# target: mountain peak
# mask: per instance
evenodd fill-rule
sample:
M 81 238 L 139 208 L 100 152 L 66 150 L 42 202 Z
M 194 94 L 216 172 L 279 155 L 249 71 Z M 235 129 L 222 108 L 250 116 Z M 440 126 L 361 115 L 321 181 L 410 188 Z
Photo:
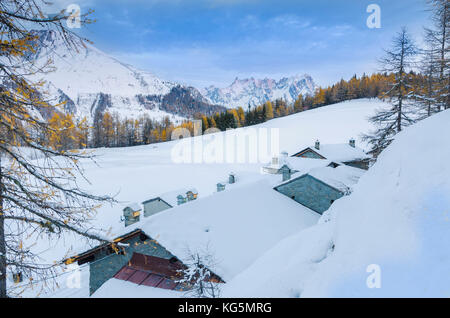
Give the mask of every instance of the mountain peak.
M 214 86 L 209 86 L 203 90 L 204 95 L 211 103 L 225 106 L 231 108 L 250 105 L 253 106 L 259 105 L 270 100 L 282 99 L 289 103 L 293 103 L 297 98 L 299 94 L 310 95 L 314 93 L 316 86 L 311 76 L 307 74 L 301 75 L 297 75 L 288 77 L 284 77 L 278 80 L 267 77 L 263 79 L 255 79 L 253 76 L 248 78 L 240 79 L 236 77 L 232 84 L 223 88 L 218 88 Z

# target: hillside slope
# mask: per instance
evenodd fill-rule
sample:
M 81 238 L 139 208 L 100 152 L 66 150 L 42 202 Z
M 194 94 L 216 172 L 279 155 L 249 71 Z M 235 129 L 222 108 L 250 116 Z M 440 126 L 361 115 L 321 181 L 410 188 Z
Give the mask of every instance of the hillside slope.
M 448 247 L 450 240 L 450 168 L 447 161 L 450 156 L 450 145 L 448 140 L 441 137 L 450 135 L 450 111 L 445 111 L 421 122 L 400 133 L 390 147 L 381 154 L 378 161 L 360 181 L 351 196 L 338 200 L 322 218 L 317 225 L 282 241 L 226 286 L 224 297 L 443 297 L 450 297 L 450 253 Z M 380 282 L 379 288 L 368 288 L 373 282 Z
M 111 57 L 90 44 L 85 43 L 76 50 L 68 48 L 60 37 L 54 31 L 36 31 L 38 48 L 36 52 L 27 56 L 28 60 L 35 61 L 36 65 L 44 65 L 51 58 L 53 72 L 29 76 L 34 82 L 43 78 L 46 82 L 45 91 L 57 102 L 66 102 L 64 107 L 66 112 L 74 114 L 79 118 L 86 117 L 92 121 L 99 114 L 107 110 L 111 113 L 117 113 L 122 117 L 136 118 L 141 115 L 146 114 L 153 118 L 158 119 L 170 115 L 173 120 L 191 116 L 198 112 L 209 114 L 225 109 L 221 107 L 212 105 L 194 88 L 163 80 L 148 72 L 139 70 L 130 65 L 121 62 Z

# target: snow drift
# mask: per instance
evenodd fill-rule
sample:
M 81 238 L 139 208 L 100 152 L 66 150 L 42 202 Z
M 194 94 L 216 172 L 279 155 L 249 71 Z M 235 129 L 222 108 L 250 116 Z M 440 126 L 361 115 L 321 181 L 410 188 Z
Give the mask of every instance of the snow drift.
M 223 296 L 228 297 L 441 297 L 450 297 L 450 253 L 448 247 L 450 240 L 450 169 L 448 165 L 450 154 L 450 143 L 442 136 L 450 136 L 450 111 L 446 111 L 416 124 L 399 134 L 389 148 L 382 153 L 378 161 L 360 181 L 351 196 L 338 200 L 316 225 L 282 241 L 226 286 Z

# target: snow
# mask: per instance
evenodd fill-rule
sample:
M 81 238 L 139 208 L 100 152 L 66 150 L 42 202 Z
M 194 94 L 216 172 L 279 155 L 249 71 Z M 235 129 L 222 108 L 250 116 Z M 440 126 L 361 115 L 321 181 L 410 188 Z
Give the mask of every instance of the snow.
M 286 163 L 292 171 L 291 179 L 277 184 L 277 186 L 291 182 L 292 180 L 302 176 L 308 174 L 324 182 L 333 187 L 346 193 L 350 190 L 358 183 L 359 179 L 365 172 L 364 170 L 348 166 L 341 164 L 335 168 L 331 166 L 329 166 L 332 162 L 328 160 L 320 159 L 314 159 L 298 157 L 280 157 L 278 160 L 278 164 L 271 163 L 261 168 L 262 173 L 271 173 L 272 169 L 279 169 Z
M 270 171 L 273 169 L 277 170 L 281 168 L 285 163 L 290 169 L 304 174 L 315 168 L 323 168 L 328 166 L 332 162 L 328 160 L 315 159 L 296 157 L 278 157 L 278 163 L 274 164 L 271 162 L 263 167 L 262 170 L 263 172 Z
M 315 272 L 319 263 L 326 257 L 327 253 L 331 248 L 332 236 L 333 232 L 331 226 L 331 224 L 327 223 L 308 228 L 281 241 L 273 248 L 268 251 L 248 268 L 237 276 L 232 281 L 227 283 L 222 290 L 222 297 L 258 298 L 299 297 L 303 291 L 303 285 L 310 275 Z
M 282 239 L 287 236 L 316 223 L 319 215 L 274 190 L 270 182 L 264 180 L 235 189 L 227 190 L 156 215 L 152 217 L 140 227 L 146 234 L 152 237 L 183 261 L 189 259 L 189 251 L 206 251 L 212 255 L 217 263 L 217 268 L 211 269 L 224 280 L 228 281 L 254 261 L 265 251 Z
M 79 186 L 92 193 L 114 195 L 118 203 L 101 207 L 93 217 L 90 225 L 109 240 L 139 228 L 146 230 L 174 254 L 182 253 L 185 247 L 207 246 L 209 242 L 218 259 L 218 272 L 228 283 L 281 240 L 315 223 L 316 216 L 294 201 L 271 189 L 282 180 L 280 175 L 260 174 L 261 166 L 272 158 L 272 153 L 255 163 L 173 163 L 172 152 L 174 147 L 180 145 L 180 140 L 143 146 L 94 150 L 96 162 L 81 160 L 88 182 L 80 178 Z M 311 141 L 317 139 L 329 144 L 342 143 L 373 128 L 366 120 L 376 109 L 387 105 L 378 100 L 362 99 L 320 108 L 277 119 L 249 128 L 242 128 L 229 132 L 197 137 L 188 140 L 210 142 L 211 137 L 245 135 L 249 130 L 270 129 L 279 129 L 279 150 L 285 150 L 292 154 L 307 147 Z M 164 211 L 148 218 L 141 216 L 140 222 L 126 228 L 121 220 L 123 205 L 129 202 L 140 202 L 182 189 L 188 189 L 193 187 L 198 190 L 199 196 L 197 200 Z M 44 236 L 33 248 L 47 262 L 52 263 L 88 250 L 97 244 L 66 233 L 59 241 L 49 241 Z M 227 179 L 231 171 L 235 172 L 237 183 L 227 184 L 224 192 L 216 193 L 216 183 Z M 308 166 L 304 169 L 310 171 L 315 164 L 325 164 L 328 160 L 300 159 Z M 180 230 L 183 235 L 177 234 L 176 229 Z M 227 246 L 227 241 L 235 244 Z M 364 143 L 358 142 L 364 148 Z
M 332 167 L 316 168 L 309 171 L 309 175 L 310 175 L 334 187 L 335 188 L 345 192 L 354 187 L 358 182 L 365 172 L 364 170 L 358 168 L 350 167 L 345 165 L 341 165 L 335 168 Z
M 137 202 L 133 202 L 125 206 L 125 208 L 129 208 L 133 211 L 136 212 L 142 210 L 142 208 Z
M 176 298 L 183 297 L 184 294 L 181 292 L 170 290 L 139 285 L 129 282 L 113 278 L 103 284 L 92 296 L 92 298 Z
M 43 48 L 38 56 L 37 64 L 44 63 L 49 57 L 53 57 L 53 66 L 56 70 L 45 75 L 46 81 L 57 84 L 57 87 L 64 91 L 71 99 L 75 101 L 79 95 L 101 92 L 108 94 L 123 96 L 132 96 L 140 94 L 153 95 L 163 95 L 168 93 L 174 84 L 161 80 L 152 74 L 147 72 L 140 71 L 109 56 L 89 43 L 84 43 L 84 47 L 79 47 L 77 51 L 67 48 L 61 39 L 56 37 L 53 33 L 49 32 L 43 44 L 48 46 Z
M 348 144 L 323 144 L 325 145 L 320 144 L 319 150 L 313 147 L 310 147 L 311 149 L 324 157 L 329 160 L 340 162 L 346 162 L 361 159 L 368 159 L 371 157 L 365 153 L 364 150 L 358 147 L 353 148 Z
M 178 202 L 177 197 L 179 195 L 186 196 L 186 194 L 188 191 L 187 187 L 173 191 L 170 191 L 162 194 L 158 196 L 156 196 L 156 198 L 160 198 L 173 207 L 177 206 Z
M 450 254 L 448 250 L 450 239 L 449 207 L 450 203 L 450 169 L 447 162 L 450 155 L 450 148 L 443 136 L 450 136 L 450 111 L 445 111 L 406 129 L 396 137 L 394 142 L 380 156 L 376 164 L 363 176 L 352 194 L 337 201 L 322 217 L 317 225 L 295 234 L 281 242 L 226 285 L 223 293 L 224 297 L 437 297 L 449 297 L 450 293 Z M 369 282 L 380 282 L 374 285 L 366 284 Z
M 149 115 L 152 119 L 160 120 L 168 116 L 175 122 L 182 121 L 182 117 L 170 114 L 158 108 L 158 102 L 154 102 L 151 109 L 139 102 L 138 95 L 145 96 L 150 95 L 163 96 L 169 93 L 177 84 L 160 79 L 149 72 L 138 70 L 130 65 L 121 62 L 105 53 L 88 43 L 75 49 L 69 48 L 52 32 L 41 32 L 44 46 L 34 55 L 36 67 L 46 65 L 48 59 L 52 59 L 51 72 L 45 74 L 44 78 L 38 73 L 28 77 L 35 82 L 45 80 L 44 91 L 59 104 L 61 93 L 68 96 L 75 104 L 75 116 L 80 119 L 85 117 L 92 122 L 94 114 L 94 107 L 98 102 L 99 94 L 109 94 L 111 98 L 111 106 L 108 111 L 116 114 L 121 118 L 137 118 L 144 115 Z
M 219 88 L 212 86 L 206 88 L 202 90 L 203 95 L 210 100 L 210 103 L 222 105 L 226 107 L 232 108 L 252 106 L 257 106 L 269 101 L 273 101 L 277 99 L 282 99 L 289 104 L 293 104 L 300 94 L 304 96 L 311 95 L 315 92 L 316 86 L 314 82 L 310 76 L 306 74 L 304 75 L 298 75 L 287 78 L 283 78 L 277 81 L 277 80 L 267 78 L 263 79 L 257 79 L 253 78 L 241 79 L 236 78 L 232 84 L 224 88 Z

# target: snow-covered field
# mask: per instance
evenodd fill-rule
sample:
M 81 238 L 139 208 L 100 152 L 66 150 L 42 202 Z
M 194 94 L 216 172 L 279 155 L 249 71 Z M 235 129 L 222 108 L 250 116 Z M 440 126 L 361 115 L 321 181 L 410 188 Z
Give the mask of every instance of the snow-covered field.
M 182 140 L 164 143 L 139 147 L 96 150 L 97 163 L 83 162 L 90 184 L 82 182 L 81 187 L 98 194 L 115 194 L 119 204 L 103 206 L 91 223 L 110 238 L 129 232 L 134 228 L 141 228 L 177 255 L 187 248 L 199 248 L 207 245 L 214 251 L 218 263 L 217 270 L 227 282 L 223 289 L 223 295 L 232 297 L 245 296 L 291 297 L 304 296 L 392 296 L 424 295 L 445 296 L 449 285 L 448 276 L 440 277 L 444 268 L 450 268 L 444 242 L 449 242 L 449 171 L 443 161 L 450 156 L 449 149 L 437 135 L 444 135 L 450 113 L 446 111 L 405 131 L 372 169 L 363 177 L 352 195 L 336 201 L 329 213 L 317 224 L 318 215 L 271 189 L 272 185 L 282 181 L 280 176 L 268 176 L 260 173 L 262 162 L 248 163 L 174 163 L 173 150 L 201 140 L 205 143 L 203 154 L 208 153 L 208 143 L 226 133 Z M 356 138 L 358 147 L 366 147 L 358 138 L 372 128 L 366 118 L 385 103 L 375 100 L 354 100 L 273 120 L 250 129 L 279 129 L 279 149 L 292 154 L 312 145 L 317 138 L 324 144 L 345 143 L 352 137 Z M 145 219 L 126 229 L 120 219 L 124 205 L 131 202 L 141 202 L 168 192 L 194 187 L 200 192 L 198 200 Z M 47 262 L 59 261 L 66 255 L 88 250 L 91 246 L 85 241 L 67 234 L 63 239 L 48 246 L 45 239 L 36 247 Z M 61 276 L 61 290 L 40 296 L 83 297 L 88 296 L 88 267 L 82 269 L 82 289 L 68 291 Z M 382 289 L 369 289 L 366 285 L 366 267 L 371 264 L 378 264 L 382 271 Z M 122 297 L 126 286 L 140 294 L 137 286 L 127 283 L 108 282 L 94 295 L 113 296 L 113 285 L 117 287 L 116 297 Z M 237 175 L 237 183 L 222 193 L 216 193 L 216 183 L 226 180 L 231 171 Z M 250 131 L 244 128 L 229 132 L 227 136 L 247 135 Z M 186 229 L 178 241 L 170 239 L 178 227 Z M 170 297 L 169 292 L 162 295 L 149 289 L 148 297 Z M 26 296 L 34 296 L 33 291 L 27 291 Z M 194 147 L 194 157 L 198 149 Z

